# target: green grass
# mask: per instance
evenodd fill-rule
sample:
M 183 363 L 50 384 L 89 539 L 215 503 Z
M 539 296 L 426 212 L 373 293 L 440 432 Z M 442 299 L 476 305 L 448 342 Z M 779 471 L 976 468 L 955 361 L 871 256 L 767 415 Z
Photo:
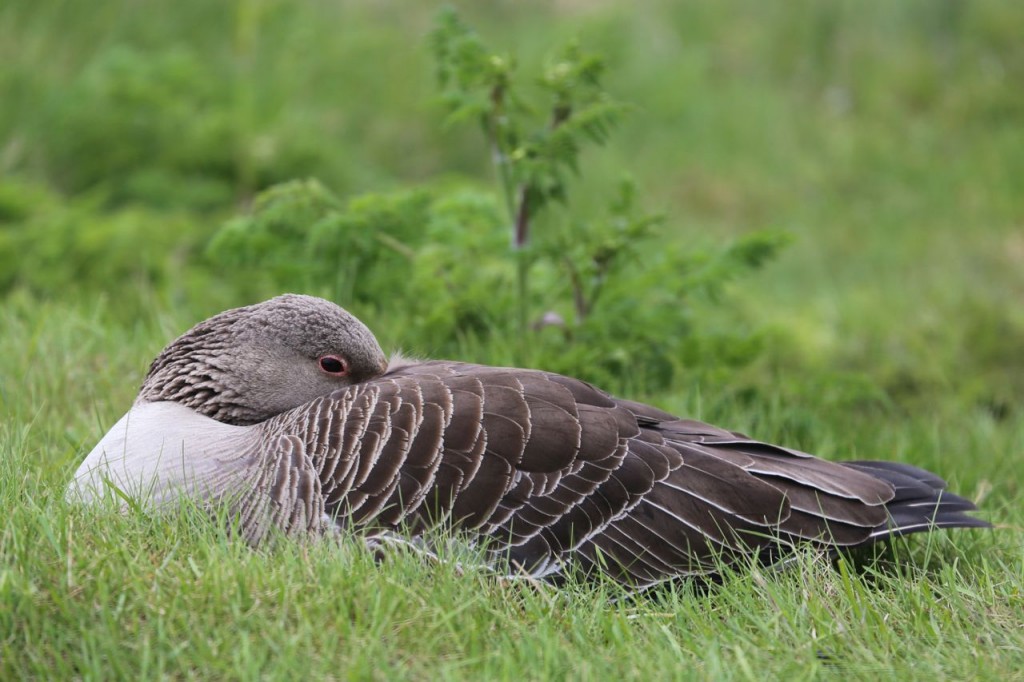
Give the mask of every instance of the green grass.
M 910 537 L 881 555 L 834 566 L 808 554 L 786 573 L 738 570 L 706 591 L 685 582 L 628 599 L 609 585 L 570 584 L 564 591 L 400 556 L 378 566 L 359 546 L 293 543 L 253 552 L 191 513 L 156 518 L 67 505 L 62 492 L 81 458 L 130 404 L 149 361 L 169 339 L 206 315 L 264 294 L 258 273 L 221 273 L 198 254 L 217 226 L 269 182 L 316 175 L 340 194 L 396 188 L 445 174 L 487 178 L 486 160 L 474 133 L 441 129 L 424 42 L 433 9 L 367 3 L 234 2 L 70 3 L 11 0 L 0 5 L 0 174 L 0 214 L 0 679 L 280 678 L 393 679 L 1021 679 L 1024 668 L 1024 351 L 1024 195 L 1023 93 L 1024 5 L 1008 0 L 941 2 L 650 3 L 644 12 L 624 3 L 474 3 L 463 10 L 487 38 L 531 63 L 572 34 L 609 56 L 609 89 L 636 107 L 608 148 L 587 154 L 573 209 L 585 213 L 625 168 L 632 172 L 647 203 L 669 213 L 668 240 L 711 243 L 763 226 L 781 226 L 796 238 L 778 261 L 694 309 L 702 329 L 721 329 L 741 319 L 764 340 L 761 355 L 743 367 L 697 367 L 657 393 L 625 372 L 605 389 L 831 458 L 891 458 L 932 469 L 978 503 L 997 529 Z M 354 310 L 376 330 L 384 347 L 430 352 L 389 309 L 384 291 L 379 305 Z M 464 339 L 462 358 L 502 364 L 514 356 L 514 342 Z M 110 65 L 127 70 L 129 89 L 112 98 L 100 81 Z
M 155 517 L 67 505 L 61 493 L 77 461 L 131 400 L 146 360 L 184 320 L 143 319 L 134 327 L 119 326 L 104 309 L 10 302 L 4 312 L 1 350 L 5 420 L 0 431 L 0 500 L 6 512 L 0 537 L 0 677 L 114 678 L 193 677 L 289 678 L 301 671 L 317 678 L 380 679 L 506 678 L 761 679 L 767 677 L 867 679 L 881 674 L 910 679 L 1012 679 L 1024 665 L 1024 535 L 1017 493 L 1024 425 L 965 415 L 946 419 L 881 415 L 870 421 L 822 412 L 803 430 L 802 439 L 832 455 L 859 456 L 882 453 L 944 472 L 959 490 L 978 499 L 998 529 L 920 536 L 900 541 L 877 561 L 833 566 L 809 554 L 786 573 L 738 570 L 707 591 L 686 583 L 628 598 L 608 585 L 571 584 L 565 590 L 497 579 L 483 571 L 400 556 L 377 566 L 365 551 L 352 545 L 285 543 L 264 551 L 252 551 L 194 513 Z M 762 438 L 784 438 L 795 408 L 719 404 L 706 417 L 722 423 L 753 426 Z M 686 413 L 698 412 L 695 397 L 677 396 L 662 403 Z

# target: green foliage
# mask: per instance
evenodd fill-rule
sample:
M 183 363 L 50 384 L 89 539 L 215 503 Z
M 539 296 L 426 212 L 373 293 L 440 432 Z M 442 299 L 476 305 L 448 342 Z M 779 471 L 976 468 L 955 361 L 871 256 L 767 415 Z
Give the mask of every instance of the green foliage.
M 431 36 L 443 100 L 449 110 L 451 122 L 460 122 L 471 116 L 477 118 L 490 147 L 491 158 L 498 175 L 512 231 L 511 239 L 517 262 L 517 311 L 519 343 L 525 347 L 530 313 L 530 275 L 536 254 L 530 254 L 531 226 L 550 202 L 567 202 L 567 172 L 578 173 L 581 141 L 604 142 L 621 108 L 599 85 L 604 63 L 597 56 L 583 53 L 575 42 L 569 45 L 544 70 L 539 82 L 548 103 L 546 121 L 531 120 L 534 109 L 522 99 L 512 58 L 489 52 L 477 35 L 450 9 L 442 12 Z M 577 312 L 583 317 L 589 312 L 577 277 L 574 284 L 578 305 Z M 573 274 L 579 275 L 579 267 L 563 257 Z M 652 224 L 652 219 L 640 219 L 639 224 Z
M 100 51 L 53 106 L 40 129 L 42 145 L 52 165 L 53 175 L 62 188 L 70 192 L 101 189 L 110 203 L 136 202 L 156 206 L 208 210 L 220 207 L 256 189 L 286 179 L 300 168 L 315 166 L 322 152 L 305 130 L 289 130 L 289 145 L 276 145 L 276 139 L 239 122 L 245 119 L 246 84 L 235 74 L 211 68 L 195 51 L 181 46 L 146 53 L 120 44 Z
M 129 288 L 147 292 L 162 291 L 174 295 L 207 281 L 202 272 L 183 272 L 183 265 L 197 249 L 204 237 L 202 224 L 186 213 L 153 210 L 138 206 L 106 211 L 97 210 L 103 197 L 87 195 L 68 202 L 39 185 L 14 179 L 0 179 L 0 292 L 23 290 L 43 297 L 66 296 L 103 292 L 115 295 Z
M 724 248 L 662 248 L 664 218 L 642 211 L 635 182 L 625 179 L 597 215 L 575 216 L 569 203 L 569 178 L 579 174 L 583 141 L 606 142 L 616 115 L 624 109 L 601 89 L 602 61 L 573 44 L 561 52 L 537 80 L 547 104 L 545 120 L 538 122 L 517 81 L 512 58 L 493 54 L 452 11 L 443 12 L 431 37 L 449 123 L 477 119 L 492 152 L 500 187 L 497 194 L 463 182 L 363 195 L 344 202 L 317 180 L 291 181 L 259 193 L 248 215 L 231 219 L 215 236 L 208 253 L 222 264 L 259 269 L 284 288 L 326 289 L 340 300 L 386 306 L 387 314 L 406 320 L 406 329 L 431 353 L 457 354 L 464 339 L 519 339 L 515 362 L 533 362 L 600 381 L 625 372 L 652 385 L 665 385 L 682 363 L 748 362 L 758 351 L 747 332 L 734 338 L 722 333 L 709 344 L 691 320 L 696 299 L 721 292 L 727 281 L 764 264 L 785 240 L 775 234 L 753 233 Z M 545 228 L 531 235 L 534 223 Z
M 233 190 L 233 129 L 224 84 L 194 53 L 182 48 L 147 55 L 119 45 L 100 52 L 84 69 L 67 93 L 55 104 L 44 139 L 61 185 L 71 191 L 106 187 L 113 201 L 139 200 L 159 204 L 214 206 L 230 198 Z
M 279 287 L 323 291 L 352 305 L 381 306 L 384 314 L 401 319 L 413 338 L 418 338 L 422 348 L 450 348 L 458 335 L 505 328 L 493 316 L 511 305 L 511 299 L 502 303 L 502 292 L 508 289 L 506 262 L 494 256 L 501 251 L 500 216 L 492 195 L 466 186 L 433 192 L 425 188 L 356 196 L 345 203 L 315 179 L 281 184 L 258 195 L 251 214 L 231 219 L 212 240 L 209 252 L 213 259 L 230 266 L 260 268 Z
M 492 160 L 499 174 L 511 220 L 526 224 L 551 201 L 565 202 L 567 196 L 568 172 L 579 172 L 579 157 L 584 139 L 603 144 L 624 107 L 612 99 L 600 85 L 605 66 L 599 56 L 583 52 L 577 43 L 571 43 L 546 65 L 537 81 L 546 102 L 538 117 L 537 107 L 531 105 L 516 78 L 515 58 L 490 52 L 481 40 L 450 8 L 441 13 L 431 36 L 442 100 L 449 112 L 448 123 L 476 119 L 491 148 Z M 514 244 L 522 248 L 529 240 L 528 228 L 518 223 Z
M 1022 73 L 1021 6 L 995 1 L 953 5 L 928 2 L 803 5 L 781 13 L 753 0 L 729 0 L 713 9 L 689 3 L 655 2 L 642 14 L 625 5 L 463 8 L 480 31 L 516 47 L 517 60 L 489 47 L 452 15 L 423 43 L 433 9 L 420 5 L 396 14 L 377 4 L 265 2 L 233 4 L 158 1 L 130 6 L 105 0 L 82 7 L 10 0 L 0 10 L 0 287 L 40 296 L 111 297 L 126 318 L 140 308 L 135 291 L 181 306 L 194 301 L 197 316 L 293 288 L 329 295 L 367 317 L 387 343 L 429 353 L 582 371 L 605 383 L 654 373 L 654 387 L 701 381 L 751 388 L 752 400 L 821 395 L 825 383 L 838 405 L 870 410 L 958 395 L 1013 415 L 1022 372 L 1010 361 L 1018 331 L 1021 201 L 1016 179 L 1024 172 L 1019 116 L 1024 100 L 1008 83 Z M 218 224 L 275 182 L 316 176 L 337 195 L 336 214 L 345 215 L 367 188 L 366 203 L 423 192 L 427 203 L 383 230 L 346 231 L 329 260 L 305 237 L 264 247 L 264 266 L 241 251 L 225 269 L 207 261 L 203 248 Z M 520 175 L 494 193 L 477 183 L 495 157 L 481 151 L 479 134 L 493 107 L 488 82 L 504 87 L 505 168 Z M 755 273 L 728 244 L 746 244 L 751 226 L 780 225 L 798 237 L 775 266 Z M 631 218 L 643 225 L 654 207 L 670 218 L 626 239 L 615 237 L 613 199 L 627 167 L 638 189 Z M 534 178 L 546 199 L 528 223 L 530 242 L 516 252 L 509 247 L 521 183 Z M 449 68 L 439 105 L 431 109 L 430 52 L 445 44 L 451 48 L 433 69 Z M 489 207 L 464 230 L 441 199 Z M 577 48 L 544 52 L 573 34 L 615 66 L 608 70 Z M 589 105 L 608 136 L 599 154 L 585 129 Z M 568 119 L 552 131 L 556 111 L 565 98 L 575 96 Z M 429 212 L 452 228 L 424 234 Z M 385 219 L 366 206 L 358 213 L 371 222 Z M 521 296 L 519 278 L 525 268 L 530 290 Z M 461 179 L 422 184 L 448 172 Z M 362 239 L 355 255 L 344 240 Z M 573 145 L 550 142 L 564 132 Z M 638 105 L 626 108 L 606 91 Z

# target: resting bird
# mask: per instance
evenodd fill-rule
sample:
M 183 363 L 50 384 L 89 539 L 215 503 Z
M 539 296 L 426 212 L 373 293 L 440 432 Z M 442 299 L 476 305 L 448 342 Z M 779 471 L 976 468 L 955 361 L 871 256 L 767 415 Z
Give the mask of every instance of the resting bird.
M 442 524 L 484 546 L 495 567 L 542 576 L 573 570 L 604 573 L 629 586 L 644 587 L 679 576 L 704 575 L 751 556 L 774 562 L 802 544 L 831 549 L 861 546 L 891 536 L 946 527 L 984 527 L 990 525 L 965 513 L 977 508 L 969 501 L 946 491 L 942 478 L 906 464 L 883 462 L 831 462 L 610 395 L 582 381 L 548 372 L 440 361 L 387 360 L 372 333 L 359 320 L 329 301 L 308 296 L 284 295 L 256 305 L 230 310 L 204 321 L 168 345 L 153 362 L 133 406 L 88 455 L 68 491 L 86 502 L 100 498 L 108 484 L 160 508 L 186 495 L 205 504 L 230 503 L 244 538 L 256 545 L 270 533 L 315 534 L 341 529 L 373 537 L 394 532 L 413 539 Z

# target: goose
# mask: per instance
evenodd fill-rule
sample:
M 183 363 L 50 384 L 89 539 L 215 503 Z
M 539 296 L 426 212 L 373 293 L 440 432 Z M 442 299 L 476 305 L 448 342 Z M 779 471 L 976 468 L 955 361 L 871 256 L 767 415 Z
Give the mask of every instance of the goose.
M 540 578 L 572 571 L 604 575 L 638 589 L 683 576 L 708 576 L 746 559 L 779 562 L 804 545 L 831 551 L 862 546 L 893 536 L 941 528 L 991 526 L 967 513 L 977 509 L 973 502 L 949 492 L 939 476 L 907 464 L 878 461 L 832 462 L 609 394 L 581 380 L 545 371 L 385 356 L 371 330 L 344 309 L 324 299 L 288 293 L 255 305 L 229 310 L 203 321 L 169 344 L 153 361 L 133 405 L 85 458 L 69 486 L 68 495 L 90 504 L 117 490 L 160 509 L 188 497 L 205 505 L 228 504 L 243 538 L 256 546 L 273 534 L 313 536 L 349 531 L 370 538 L 394 535 L 414 540 L 443 525 L 482 547 L 494 566 Z

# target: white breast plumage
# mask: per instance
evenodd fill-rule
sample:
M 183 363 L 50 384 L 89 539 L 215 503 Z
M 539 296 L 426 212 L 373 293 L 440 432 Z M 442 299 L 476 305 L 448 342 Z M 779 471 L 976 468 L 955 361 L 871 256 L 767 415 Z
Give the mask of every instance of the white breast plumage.
M 136 404 L 113 426 L 88 455 L 76 472 L 67 494 L 83 501 L 94 501 L 109 493 L 112 485 L 129 497 L 148 505 L 161 506 L 172 502 L 184 494 L 200 500 L 223 491 L 226 485 L 248 466 L 247 456 L 250 428 L 225 424 L 204 416 L 184 406 L 170 402 Z

